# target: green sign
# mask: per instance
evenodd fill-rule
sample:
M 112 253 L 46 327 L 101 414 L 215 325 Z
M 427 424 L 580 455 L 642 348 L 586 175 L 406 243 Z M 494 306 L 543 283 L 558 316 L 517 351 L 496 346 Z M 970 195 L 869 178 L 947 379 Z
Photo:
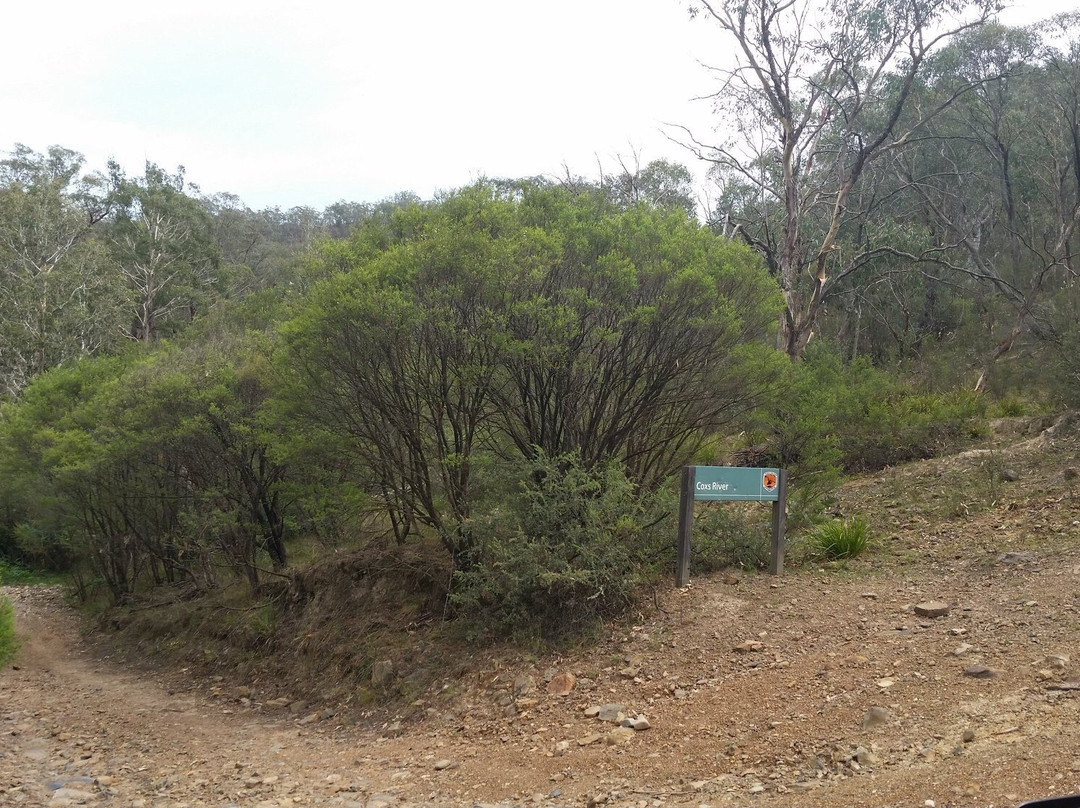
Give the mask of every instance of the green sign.
M 779 470 L 774 468 L 759 468 L 704 466 L 695 466 L 694 471 L 694 500 L 731 501 L 777 501 L 779 497 Z

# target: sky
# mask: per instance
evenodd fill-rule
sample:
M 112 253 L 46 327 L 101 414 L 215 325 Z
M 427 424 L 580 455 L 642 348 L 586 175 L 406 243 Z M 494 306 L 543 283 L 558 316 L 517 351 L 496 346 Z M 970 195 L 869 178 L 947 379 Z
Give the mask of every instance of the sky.
M 252 208 L 305 205 L 321 208 L 338 200 L 375 201 L 406 189 L 426 198 L 484 177 L 586 175 L 617 170 L 620 157 L 629 164 L 663 158 L 687 164 L 701 178 L 705 167 L 675 141 L 682 125 L 706 141 L 716 122 L 706 97 L 717 85 L 706 64 L 723 64 L 728 57 L 721 34 L 701 19 L 691 20 L 683 0 L 547 0 L 539 4 L 506 0 L 350 0 L 294 2 L 235 0 L 164 2 L 38 0 L 5 9 L 7 36 L 0 54 L 0 152 L 20 143 L 40 152 L 55 144 L 83 153 L 91 169 L 115 158 L 130 174 L 139 175 L 148 159 L 170 170 L 184 164 L 187 177 L 207 193 L 231 192 Z M 1031 5 L 1017 7 L 1007 20 L 1018 23 L 1031 16 Z M 1056 0 L 1055 9 L 1076 5 Z

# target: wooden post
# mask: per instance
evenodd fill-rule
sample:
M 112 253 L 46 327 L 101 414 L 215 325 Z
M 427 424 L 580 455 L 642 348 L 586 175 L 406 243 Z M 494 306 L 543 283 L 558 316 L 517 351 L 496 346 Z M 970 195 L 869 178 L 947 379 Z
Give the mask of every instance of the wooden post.
M 783 573 L 785 549 L 786 517 L 787 469 L 779 469 L 778 492 L 777 500 L 773 502 L 772 515 L 772 526 L 773 534 L 770 573 L 778 576 Z
M 676 579 L 676 586 L 681 589 L 689 583 L 689 570 L 691 546 L 691 538 L 694 515 L 694 489 L 696 470 L 695 466 L 684 466 L 682 470 L 681 481 L 678 533 Z

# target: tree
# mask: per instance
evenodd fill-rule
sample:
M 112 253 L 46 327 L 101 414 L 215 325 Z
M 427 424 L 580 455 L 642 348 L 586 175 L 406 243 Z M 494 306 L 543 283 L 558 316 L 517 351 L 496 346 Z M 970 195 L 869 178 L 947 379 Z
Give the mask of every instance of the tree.
M 689 218 L 696 215 L 697 205 L 693 192 L 694 177 L 685 166 L 665 160 L 652 160 L 643 169 L 636 151 L 630 164 L 622 156 L 618 158 L 621 171 L 614 175 L 601 177 L 600 184 L 615 204 L 622 208 L 643 204 L 661 208 L 682 210 Z
M 468 560 L 477 540 L 468 529 L 477 493 L 474 469 L 480 458 L 578 457 L 586 470 L 613 461 L 626 468 L 637 485 L 651 488 L 689 458 L 711 433 L 753 404 L 769 371 L 771 354 L 761 343 L 775 314 L 775 288 L 745 248 L 717 237 L 680 212 L 638 206 L 621 213 L 600 195 L 525 184 L 507 197 L 485 183 L 446 197 L 437 206 L 400 210 L 394 226 L 406 235 L 374 256 L 366 239 L 357 254 L 369 256 L 362 263 L 321 283 L 300 315 L 283 330 L 295 386 L 291 401 L 302 429 L 338 436 L 335 443 L 361 459 L 362 487 L 384 507 L 400 541 L 419 525 L 432 529 L 456 559 Z
M 842 228 L 865 213 L 852 207 L 852 192 L 872 162 L 913 142 L 927 123 L 970 88 L 968 83 L 899 126 L 928 58 L 959 33 L 984 23 L 993 8 L 988 0 L 969 5 L 958 0 L 849 0 L 827 7 L 805 0 L 703 0 L 691 9 L 716 24 L 736 51 L 736 67 L 717 69 L 724 83 L 712 98 L 735 132 L 731 142 L 708 145 L 689 134 L 689 147 L 701 158 L 711 161 L 725 192 L 718 218 L 725 231 L 736 234 L 761 252 L 778 281 L 785 300 L 778 344 L 792 359 L 801 356 L 816 327 L 817 318 L 836 283 L 859 270 L 883 250 L 876 244 L 862 244 L 845 254 L 841 248 Z M 969 7 L 974 16 L 963 22 L 950 19 Z
M 104 249 L 94 233 L 108 209 L 100 176 L 82 174 L 83 156 L 55 146 L 44 156 L 19 145 L 0 164 L 0 395 L 16 396 L 33 377 L 47 369 L 79 357 L 110 349 L 117 342 L 121 291 Z
M 1074 43 L 1064 51 L 1045 44 L 1041 27 L 1012 29 L 993 24 L 963 37 L 940 56 L 936 70 L 940 78 L 930 92 L 950 96 L 959 82 L 975 87 L 927 128 L 938 148 L 911 152 L 895 160 L 897 172 L 921 205 L 928 225 L 937 233 L 934 262 L 953 276 L 955 283 L 968 283 L 970 296 L 981 306 L 988 336 L 996 343 L 982 366 L 975 389 L 984 390 L 994 365 L 1012 351 L 1022 337 L 1031 334 L 1042 340 L 1055 340 L 1051 299 L 1076 272 L 1073 257 L 1080 246 L 1077 229 L 1080 218 L 1080 45 Z
M 113 254 L 128 289 L 132 315 L 127 335 L 132 340 L 150 342 L 157 338 L 166 322 L 181 314 L 189 322 L 218 279 L 219 251 L 213 239 L 211 218 L 200 204 L 184 192 L 185 182 L 183 168 L 172 176 L 153 163 L 147 163 L 144 177 L 133 180 L 126 178 L 114 162 L 110 167 L 116 211 L 111 224 Z

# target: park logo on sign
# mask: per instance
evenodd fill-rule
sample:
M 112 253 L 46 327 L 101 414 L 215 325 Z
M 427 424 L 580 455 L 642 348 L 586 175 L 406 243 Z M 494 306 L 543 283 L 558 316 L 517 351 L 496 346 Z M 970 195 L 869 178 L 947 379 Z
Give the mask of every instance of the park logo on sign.
M 778 474 L 769 470 L 762 475 L 762 486 L 765 491 L 772 492 L 777 488 L 778 482 Z

